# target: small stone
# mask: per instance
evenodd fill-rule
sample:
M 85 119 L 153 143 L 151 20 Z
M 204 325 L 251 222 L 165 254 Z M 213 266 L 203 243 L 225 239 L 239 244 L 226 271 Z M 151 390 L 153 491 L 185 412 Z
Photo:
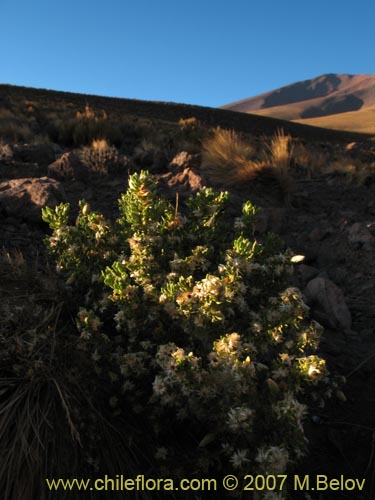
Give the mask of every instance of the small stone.
M 323 277 L 316 277 L 309 282 L 304 292 L 308 305 L 312 308 L 313 316 L 325 326 L 337 329 L 341 328 L 345 331 L 350 331 L 352 322 L 351 314 L 345 301 L 344 295 L 340 288 L 331 281 Z

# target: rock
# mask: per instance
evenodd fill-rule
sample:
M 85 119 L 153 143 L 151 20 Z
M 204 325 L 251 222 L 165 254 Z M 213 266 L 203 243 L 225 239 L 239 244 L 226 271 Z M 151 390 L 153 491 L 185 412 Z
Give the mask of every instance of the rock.
M 186 168 L 180 172 L 172 176 L 168 179 L 167 184 L 170 188 L 175 188 L 179 193 L 183 193 L 194 192 L 201 190 L 204 186 L 201 176 L 192 169 Z
M 181 151 L 173 158 L 169 164 L 169 169 L 173 171 L 174 170 L 179 170 L 183 169 L 188 168 L 198 169 L 200 165 L 200 155 L 196 154 L 194 155 L 189 153 L 185 151 Z
M 59 181 L 46 177 L 39 178 L 28 178 L 16 179 L 0 182 L 0 205 L 1 209 L 9 217 L 14 217 L 20 219 L 24 219 L 30 222 L 38 223 L 42 221 L 41 214 L 42 207 L 48 206 L 53 207 L 62 202 L 66 201 L 65 191 Z
M 170 163 L 168 169 L 169 167 L 170 172 L 166 178 L 167 185 L 171 188 L 175 188 L 179 193 L 184 193 L 195 192 L 203 189 L 205 182 L 197 168 L 199 165 L 199 155 L 193 155 L 183 151 L 175 156 Z
M 41 166 L 47 166 L 56 159 L 56 147 L 52 144 L 43 144 L 17 144 L 12 146 L 13 156 L 16 161 L 20 161 L 28 163 L 36 163 Z
M 350 331 L 352 322 L 351 318 L 351 314 L 345 301 L 344 295 L 340 288 L 336 286 L 333 282 L 328 279 L 321 277 L 317 277 L 309 281 L 304 291 L 307 303 L 312 309 L 312 313 L 316 320 L 320 322 L 325 326 L 330 328 L 341 329 L 345 331 Z
M 363 247 L 368 250 L 371 250 L 374 241 L 374 237 L 366 226 L 367 225 L 359 223 L 355 223 L 348 228 L 348 237 L 349 241 L 355 248 L 359 248 Z
M 89 168 L 84 164 L 76 153 L 72 151 L 65 153 L 59 158 L 48 166 L 48 175 L 57 179 L 62 180 L 72 179 L 84 181 L 89 179 Z

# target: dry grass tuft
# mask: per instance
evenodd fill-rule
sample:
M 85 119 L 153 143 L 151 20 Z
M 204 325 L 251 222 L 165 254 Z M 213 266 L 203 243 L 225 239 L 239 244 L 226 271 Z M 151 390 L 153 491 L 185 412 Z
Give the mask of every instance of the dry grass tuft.
M 265 167 L 269 170 L 278 183 L 285 197 L 288 197 L 293 189 L 294 182 L 290 172 L 291 162 L 293 154 L 293 148 L 292 139 L 290 135 L 285 134 L 283 129 L 279 129 L 267 143 L 266 141 L 266 146 L 265 161 L 263 165 Z
M 195 130 L 202 126 L 201 125 L 199 121 L 194 117 L 189 117 L 191 118 L 181 118 L 178 123 L 179 126 L 181 130 Z
M 145 453 L 146 446 L 142 449 L 131 440 L 136 437 L 143 441 L 140 422 L 130 415 L 119 416 L 114 420 L 108 403 L 109 395 L 107 389 L 95 373 L 91 358 L 79 345 L 79 337 L 66 305 L 67 300 L 53 274 L 47 275 L 38 271 L 38 262 L 28 263 L 20 251 L 10 252 L 3 251 L 0 255 L 0 490 L 4 499 L 21 500 L 38 500 L 76 498 L 76 493 L 69 491 L 49 492 L 44 479 L 98 476 L 98 470 L 114 478 L 124 468 L 134 478 L 147 461 Z M 150 499 L 148 492 L 129 494 L 129 499 Z M 114 492 L 109 498 L 120 498 Z M 93 493 L 89 498 L 97 498 Z
M 102 151 L 106 150 L 109 146 L 109 145 L 106 139 L 94 139 L 91 144 L 91 147 L 96 151 Z
M 84 119 L 93 120 L 98 119 L 98 118 L 95 114 L 95 112 L 91 110 L 89 105 L 87 104 L 86 103 L 84 112 L 77 111 L 76 116 L 77 119 L 80 120 L 86 120 Z
M 266 146 L 267 152 L 267 158 L 270 164 L 276 171 L 282 175 L 286 175 L 289 174 L 290 165 L 292 156 L 293 150 L 292 140 L 290 135 L 285 134 L 283 129 L 278 129 L 277 131 Z
M 228 186 L 232 186 L 253 180 L 257 175 L 261 167 L 255 160 L 255 149 L 248 143 L 244 141 L 232 130 L 228 130 L 217 128 L 214 131 L 212 136 L 204 140 L 202 144 L 202 169 L 209 179 L 214 182 Z
M 328 152 L 323 150 L 320 146 L 305 145 L 300 143 L 294 144 L 292 154 L 292 158 L 293 162 L 298 170 L 305 174 L 307 178 L 311 178 L 324 172 L 325 168 L 329 161 L 329 156 Z
M 324 173 L 327 175 L 338 177 L 342 179 L 345 184 L 361 186 L 375 179 L 375 163 L 363 163 L 362 161 L 343 156 L 343 157 L 329 163 Z

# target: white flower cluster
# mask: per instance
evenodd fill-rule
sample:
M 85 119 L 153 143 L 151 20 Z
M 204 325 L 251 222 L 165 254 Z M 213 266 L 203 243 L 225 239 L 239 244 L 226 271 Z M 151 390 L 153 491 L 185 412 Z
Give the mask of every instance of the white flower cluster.
M 254 410 L 243 406 L 244 407 L 240 407 L 232 408 L 228 413 L 227 423 L 229 428 L 232 432 L 248 431 L 252 428 L 254 417 Z
M 285 473 L 289 460 L 289 455 L 286 449 L 282 447 L 278 446 L 270 446 L 268 447 L 263 447 L 258 450 L 255 460 L 259 465 L 261 470 L 264 474 L 271 475 L 276 475 Z
M 291 392 L 287 392 L 284 399 L 274 404 L 273 409 L 275 415 L 278 420 L 283 420 L 287 419 L 294 425 L 303 433 L 303 420 L 306 414 L 307 410 L 306 406 L 296 400 L 294 396 Z

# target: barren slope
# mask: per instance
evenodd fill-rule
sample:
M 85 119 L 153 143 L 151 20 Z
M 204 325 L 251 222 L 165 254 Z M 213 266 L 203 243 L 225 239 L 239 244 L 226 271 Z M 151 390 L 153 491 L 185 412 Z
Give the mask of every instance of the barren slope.
M 347 75 L 327 74 L 313 79 L 295 83 L 260 95 L 223 106 L 224 109 L 257 114 L 285 119 L 299 119 L 310 118 L 363 109 L 375 105 L 375 75 Z
M 64 110 L 84 109 L 87 103 L 93 110 L 100 110 L 120 116 L 130 116 L 169 123 L 177 123 L 181 119 L 194 117 L 208 126 L 217 126 L 260 136 L 271 135 L 278 129 L 282 128 L 285 132 L 302 139 L 322 141 L 331 140 L 345 142 L 364 140 L 359 134 L 335 131 L 313 127 L 280 119 L 235 112 L 228 109 L 221 109 L 182 104 L 98 96 L 6 85 L 0 84 L 0 110 L 14 110 L 21 102 L 24 107 L 29 102 L 35 103 L 41 116 L 37 117 L 37 126 L 40 122 L 42 130 L 48 120 L 48 115 L 52 110 L 59 114 Z M 0 126 L 2 117 L 0 112 Z
M 345 131 L 355 131 L 368 134 L 375 134 L 375 105 L 362 110 L 337 114 L 328 116 L 306 119 L 295 120 L 296 122 L 314 126 Z

